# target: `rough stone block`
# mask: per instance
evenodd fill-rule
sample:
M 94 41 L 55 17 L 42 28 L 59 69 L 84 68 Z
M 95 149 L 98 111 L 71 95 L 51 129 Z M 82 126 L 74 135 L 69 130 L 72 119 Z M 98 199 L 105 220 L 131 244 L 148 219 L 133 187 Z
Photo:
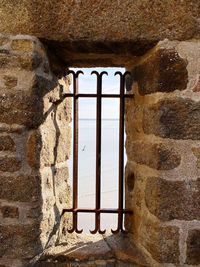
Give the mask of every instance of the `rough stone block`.
M 13 40 L 11 44 L 11 48 L 14 50 L 17 50 L 25 52 L 32 51 L 34 48 L 34 41 L 30 39 L 16 39 L 14 40 Z
M 138 82 L 139 93 L 143 95 L 158 92 L 171 92 L 177 90 L 182 90 L 186 89 L 188 80 L 188 75 L 186 67 L 187 67 L 187 61 L 181 58 L 175 50 L 167 50 L 161 49 L 152 54 L 151 56 L 146 58 L 146 59 L 142 64 L 135 67 L 133 71 L 133 79 Z
M 200 178 L 196 181 L 170 181 L 159 178 L 149 177 L 146 184 L 145 195 L 146 204 L 151 213 L 158 217 L 160 220 L 167 221 L 176 219 L 181 220 L 200 220 Z
M 15 144 L 13 140 L 10 136 L 0 136 L 0 151 L 16 151 Z
M 150 221 L 144 221 L 140 227 L 140 233 L 141 243 L 147 250 L 156 261 L 160 263 L 179 263 L 179 230 L 177 227 L 167 226 L 160 226 L 154 222 Z
M 76 236 L 76 237 L 72 235 L 69 242 L 65 243 L 67 245 L 62 247 L 62 248 L 58 246 L 50 255 L 46 254 L 42 255 L 41 260 L 42 261 L 50 260 L 59 263 L 65 262 L 65 263 L 67 267 L 67 263 L 70 260 L 75 261 L 73 260 L 77 259 L 82 262 L 83 261 L 87 262 L 85 261 L 103 260 L 101 259 L 106 260 L 112 258 L 111 250 L 110 247 L 104 239 L 102 235 L 90 235 L 82 234 L 78 236 Z M 98 265 L 90 265 L 95 267 Z
M 56 158 L 56 162 L 64 162 L 69 159 L 71 151 L 71 137 L 72 139 L 71 132 L 71 126 L 70 128 L 66 122 L 66 125 L 60 129 L 60 134 L 58 140 L 56 152 L 57 157 Z
M 138 249 L 136 246 L 127 236 L 118 234 L 119 235 L 112 235 L 105 238 L 106 241 L 110 248 L 112 249 L 115 256 L 118 260 L 127 261 L 131 264 L 137 264 L 140 266 L 149 266 L 149 265 L 146 260 L 142 254 Z
M 36 147 L 34 148 L 39 149 L 38 153 L 36 150 L 35 154 L 39 153 L 40 155 L 40 166 L 43 167 L 48 166 L 55 165 L 57 156 L 57 142 L 56 144 L 57 138 L 57 132 L 54 127 L 54 125 L 50 125 L 54 128 L 49 127 L 50 126 L 45 123 L 43 126 L 42 124 L 41 137 L 42 139 L 40 143 L 41 147 L 42 148 Z
M 7 172 L 15 172 L 19 170 L 20 170 L 22 165 L 20 160 L 18 158 L 12 157 L 0 157 L 0 171 Z
M 28 210 L 26 214 L 27 218 L 36 219 L 37 221 L 39 217 L 40 218 L 42 215 L 41 205 L 39 204 L 37 205 L 36 205 L 32 208 Z
M 40 195 L 40 178 L 37 176 L 31 176 L 19 175 L 14 177 L 4 176 L 0 175 L 0 199 L 5 199 L 9 201 L 20 201 L 24 202 L 35 201 L 39 199 Z
M 36 35 L 47 40 L 58 40 L 52 42 L 58 51 L 64 48 L 65 54 L 68 47 L 74 49 L 76 54 L 79 51 L 91 53 L 95 43 L 98 51 L 105 54 L 112 52 L 117 53 L 122 52 L 126 53 L 126 47 L 129 46 L 128 52 L 137 54 L 147 51 L 151 43 L 167 38 L 173 40 L 189 40 L 199 38 L 199 2 L 195 0 L 175 1 L 167 1 L 153 0 L 150 6 L 148 1 L 143 0 L 139 1 L 125 0 L 117 5 L 115 1 L 109 0 L 103 2 L 99 8 L 99 2 L 78 2 L 49 0 L 45 2 L 41 1 L 30 3 L 24 1 L 16 4 L 13 0 L 2 1 L 0 20 L 0 26 L 1 32 L 11 32 L 15 34 L 20 32 L 26 34 Z M 91 49 L 86 47 L 90 45 Z
M 19 211 L 18 207 L 8 206 L 4 206 L 2 207 L 1 208 L 1 212 L 3 216 L 3 218 L 19 218 Z
M 10 94 L 1 94 L 0 97 L 0 122 L 11 124 L 15 123 L 32 127 L 36 124 L 41 123 L 42 115 L 41 113 L 42 105 L 41 99 L 39 99 L 35 96 L 29 95 L 24 92 L 20 91 L 19 91 L 15 93 L 17 94 L 8 93 Z
M 39 67 L 42 62 L 42 57 L 39 53 L 35 52 L 34 52 L 32 57 L 25 57 L 25 58 L 23 57 L 19 58 L 19 64 L 20 68 L 21 68 L 28 71 L 33 71 Z
M 39 240 L 39 236 L 40 232 L 39 229 L 39 225 L 0 225 L 0 257 L 4 256 L 5 258 L 6 256 L 12 259 L 20 259 L 18 258 L 26 259 L 30 259 L 34 256 L 41 251 L 41 246 Z
M 54 177 L 55 183 L 55 185 L 58 191 L 58 193 L 56 197 L 58 201 L 57 203 L 62 204 L 60 205 L 65 205 L 70 203 L 72 198 L 71 192 L 71 188 L 68 184 L 68 182 L 69 172 L 67 167 L 63 167 L 61 168 L 56 168 Z
M 7 88 L 10 89 L 16 86 L 18 81 L 19 80 L 15 77 L 13 77 L 11 76 L 7 75 L 3 77 L 4 83 Z
M 69 127 L 67 122 L 61 125 L 58 124 L 56 120 L 53 121 L 45 122 L 46 123 L 42 125 L 41 135 L 42 137 L 40 153 L 40 157 L 41 161 L 40 162 L 41 166 L 45 166 L 54 165 L 57 163 L 62 162 L 66 162 L 70 155 L 71 137 L 71 128 Z
M 200 261 L 200 230 L 198 229 L 193 229 L 195 230 L 190 230 L 188 234 L 187 243 L 187 256 L 186 263 L 190 265 L 198 265 L 199 267 Z
M 9 41 L 10 43 L 10 39 L 6 37 L 2 37 L 1 35 L 0 40 L 0 46 L 2 46 L 8 43 Z
M 179 165 L 181 161 L 181 157 L 174 149 L 166 147 L 164 144 L 160 143 L 154 143 L 156 144 L 141 142 L 132 142 L 128 141 L 126 145 L 126 149 L 129 159 L 134 161 L 140 164 L 144 164 L 152 168 L 154 168 L 158 170 L 169 170 L 175 168 Z
M 27 142 L 26 149 L 26 155 L 27 161 L 30 167 L 33 168 L 39 168 L 40 164 L 40 154 L 39 156 L 41 142 L 41 138 L 38 132 L 33 132 L 29 137 Z
M 39 67 L 42 61 L 42 58 L 40 54 L 36 52 L 33 53 L 33 55 L 27 55 L 26 57 L 18 55 L 11 55 L 9 51 L 7 50 L 0 50 L 0 68 L 5 69 L 19 69 L 28 71 L 32 71 Z
M 52 90 L 58 86 L 58 82 L 55 80 L 51 80 L 47 79 L 44 77 L 39 75 L 35 75 L 35 78 L 34 83 L 32 87 L 32 91 L 33 95 L 35 95 L 39 97 L 43 97 Z
M 58 105 L 56 113 L 56 117 L 58 121 L 63 122 L 71 122 L 72 116 L 72 100 L 71 98 L 68 98 L 64 99 L 62 103 Z
M 198 147 L 193 147 L 192 150 L 193 153 L 197 159 L 196 162 L 196 167 L 199 168 L 200 168 L 200 148 Z
M 185 139 L 200 140 L 200 102 L 195 102 L 190 99 L 176 98 L 172 99 L 168 99 L 162 100 L 155 104 L 149 107 L 145 107 L 143 113 L 143 129 L 146 134 L 154 134 L 166 138 L 181 139 Z
M 39 126 L 42 122 L 43 120 L 43 103 L 42 96 L 38 96 L 35 92 L 28 93 L 21 91 L 19 91 L 14 94 L 15 93 L 4 93 L 0 95 L 0 122 L 3 123 L 11 124 L 16 123 L 18 124 L 27 126 L 29 128 L 35 128 Z M 43 92 L 38 92 L 39 95 L 43 94 L 41 93 Z M 43 89 L 46 89 L 45 84 Z M 39 91 L 40 87 L 36 88 Z

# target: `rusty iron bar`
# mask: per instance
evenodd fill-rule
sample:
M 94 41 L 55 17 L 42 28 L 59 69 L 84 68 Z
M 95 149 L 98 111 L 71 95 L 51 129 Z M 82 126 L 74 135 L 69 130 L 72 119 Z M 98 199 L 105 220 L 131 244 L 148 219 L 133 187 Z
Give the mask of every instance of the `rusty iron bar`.
M 78 230 L 78 221 L 77 214 L 80 212 L 95 213 L 95 229 L 91 231 L 91 235 L 97 233 L 104 234 L 106 230 L 101 231 L 100 226 L 100 213 L 118 213 L 118 222 L 116 230 L 111 230 L 114 235 L 120 231 L 126 234 L 126 232 L 123 228 L 123 214 L 133 214 L 133 211 L 128 209 L 124 209 L 124 114 L 125 98 L 131 98 L 135 95 L 131 94 L 125 94 L 125 79 L 126 75 L 130 75 L 130 72 L 126 72 L 123 74 L 120 72 L 116 72 L 115 75 L 120 75 L 120 94 L 102 94 L 102 78 L 104 74 L 108 75 L 108 73 L 104 71 L 100 73 L 94 71 L 90 74 L 96 74 L 97 78 L 97 94 L 80 94 L 78 91 L 78 75 L 84 73 L 81 71 L 76 72 L 72 71 L 68 71 L 73 75 L 73 93 L 68 93 L 63 95 L 61 99 L 54 102 L 56 104 L 58 101 L 58 104 L 67 97 L 73 97 L 74 101 L 73 116 L 73 161 L 73 208 L 63 209 L 61 216 L 66 212 L 72 212 L 73 216 L 73 224 L 72 229 L 68 229 L 68 232 L 71 233 L 75 231 L 77 233 L 82 233 L 83 230 Z M 96 209 L 78 208 L 78 97 L 96 97 L 97 99 L 96 129 Z M 108 98 L 120 98 L 120 109 L 119 132 L 119 182 L 118 205 L 118 209 L 102 209 L 101 206 L 101 119 L 102 99 L 103 97 Z
M 63 208 L 62 215 L 66 212 L 73 212 L 75 211 L 77 213 L 98 213 L 96 212 L 101 213 L 119 213 L 121 212 L 123 214 L 132 214 L 133 212 L 132 210 L 126 209 L 121 209 L 123 210 L 115 209 L 103 208 L 96 210 L 98 209 L 82 208 L 78 208 L 76 209 L 70 208 L 68 209 L 64 209 Z
M 73 225 L 72 229 L 68 229 L 69 234 L 74 232 L 78 233 L 82 233 L 83 230 L 78 230 L 77 212 L 76 211 L 78 203 L 78 116 L 79 109 L 78 104 L 78 99 L 75 94 L 78 94 L 79 87 L 78 89 L 78 78 L 79 74 L 85 74 L 81 71 L 75 72 L 73 71 L 68 72 L 73 75 L 73 91 L 75 98 L 74 96 L 73 107 Z
M 67 97 L 74 97 L 79 98 L 79 97 L 94 98 L 92 97 L 96 98 L 97 96 L 97 94 L 83 93 L 85 94 L 81 93 L 77 94 L 76 95 L 72 93 L 66 93 L 62 95 L 62 100 L 63 100 Z M 101 94 L 101 97 L 104 98 L 120 98 L 120 94 Z M 124 97 L 127 98 L 131 98 L 135 95 L 131 94 L 125 94 Z M 61 102 L 60 101 L 60 99 L 54 102 L 53 103 Z
M 124 89 L 125 91 L 125 79 L 126 75 L 131 75 L 131 73 L 126 71 L 123 75 L 121 72 L 116 72 L 115 75 L 119 75 L 120 77 L 120 106 L 119 111 L 120 109 L 119 130 L 119 178 L 118 207 L 119 212 L 118 215 L 118 223 L 116 231 L 111 229 L 111 233 L 115 234 L 121 231 L 125 233 L 126 232 L 123 228 L 123 214 L 121 211 L 123 210 L 124 202 L 124 115 L 125 103 L 124 98 L 125 94 Z
M 106 230 L 101 231 L 100 226 L 100 214 L 99 210 L 101 207 L 101 127 L 102 107 L 102 97 L 101 99 L 102 91 L 102 78 L 104 74 L 108 75 L 108 73 L 104 71 L 100 73 L 96 72 L 98 71 L 94 71 L 90 74 L 96 74 L 97 78 L 97 102 L 96 121 L 96 204 L 95 223 L 95 228 L 94 230 L 90 230 L 90 233 L 94 234 L 98 232 L 103 235 L 106 231 Z

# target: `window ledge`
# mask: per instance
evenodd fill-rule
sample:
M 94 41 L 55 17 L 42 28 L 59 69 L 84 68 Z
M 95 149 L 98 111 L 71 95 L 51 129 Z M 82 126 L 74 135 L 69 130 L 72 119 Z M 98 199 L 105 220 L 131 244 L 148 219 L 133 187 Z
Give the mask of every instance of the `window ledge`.
M 123 234 L 111 235 L 113 234 L 101 235 L 98 234 L 94 235 L 90 235 L 83 234 L 79 235 L 72 235 L 68 238 L 66 243 L 62 243 L 55 247 L 47 250 L 45 252 L 35 266 L 39 267 L 46 266 L 68 266 L 67 263 L 69 263 L 69 266 L 111 266 L 130 266 L 134 267 L 150 266 L 145 258 L 128 236 Z

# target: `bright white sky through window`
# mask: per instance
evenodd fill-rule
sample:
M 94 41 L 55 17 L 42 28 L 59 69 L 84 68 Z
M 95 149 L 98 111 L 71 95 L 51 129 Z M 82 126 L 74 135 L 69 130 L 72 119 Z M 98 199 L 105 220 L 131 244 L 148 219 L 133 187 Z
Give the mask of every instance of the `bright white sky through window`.
M 119 129 L 119 98 L 102 98 L 102 128 L 101 169 L 101 208 L 118 208 L 118 173 Z M 80 96 L 79 101 L 79 154 L 78 182 L 79 186 L 78 193 L 78 208 L 95 208 L 95 179 L 96 175 L 95 171 L 96 161 L 96 98 L 81 98 Z M 103 75 L 102 93 L 106 94 L 119 94 L 120 80 L 120 75 L 114 75 L 116 71 L 121 71 L 123 74 L 126 70 L 122 68 L 81 68 L 83 69 L 70 68 L 75 71 L 81 70 L 85 73 L 79 75 L 79 93 L 96 93 L 97 89 L 97 77 L 95 74 L 91 75 L 91 71 L 95 70 L 99 72 L 107 71 L 109 76 Z M 94 214 L 85 214 L 83 213 L 78 215 L 78 223 L 80 230 L 82 227 L 87 234 L 90 230 L 94 229 Z M 101 229 L 116 229 L 117 225 L 117 214 L 101 214 Z M 72 186 L 72 162 L 73 156 L 72 154 L 68 162 L 69 170 L 69 182 Z M 71 85 L 71 90 L 74 90 Z
M 106 71 L 108 72 L 108 76 L 103 74 L 103 86 L 102 93 L 106 93 L 110 94 L 119 93 L 120 78 L 119 75 L 114 76 L 115 72 L 118 71 L 125 72 L 125 68 L 81 68 L 84 73 L 84 75 L 80 74 L 79 77 L 79 93 L 96 93 L 97 87 L 97 78 L 95 74 L 91 75 L 91 71 L 95 70 L 99 72 Z M 79 115 L 79 119 L 96 119 L 96 104 L 95 99 L 92 100 L 88 98 L 80 98 L 79 101 L 80 110 Z M 116 99 L 109 99 L 103 99 L 102 119 L 119 119 L 119 105 L 116 104 Z M 78 71 L 80 68 L 71 68 L 71 70 Z

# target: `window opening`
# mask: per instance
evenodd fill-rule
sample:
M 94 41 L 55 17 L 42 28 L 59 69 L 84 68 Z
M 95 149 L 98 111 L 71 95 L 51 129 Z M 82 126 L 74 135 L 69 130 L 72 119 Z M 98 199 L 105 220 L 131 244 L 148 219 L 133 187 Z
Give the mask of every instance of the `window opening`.
M 130 214 L 133 212 L 124 208 L 124 111 L 125 99 L 134 96 L 130 94 L 125 94 L 125 77 L 131 73 L 125 72 L 123 73 L 119 71 L 115 72 L 115 76 L 119 76 L 119 93 L 112 93 L 112 88 L 106 92 L 102 86 L 104 77 L 109 74 L 105 70 L 100 71 L 94 70 L 90 73 L 94 78 L 96 75 L 96 84 L 92 86 L 97 89 L 91 93 L 87 92 L 82 93 L 79 89 L 79 81 L 80 75 L 84 75 L 83 71 L 79 70 L 70 70 L 69 73 L 71 73 L 73 77 L 73 92 L 65 94 L 63 97 L 73 97 L 73 174 L 73 198 L 72 207 L 63 210 L 62 215 L 66 212 L 71 212 L 73 216 L 72 220 L 73 224 L 72 228 L 67 230 L 70 233 L 74 232 L 78 233 L 82 233 L 83 229 L 79 229 L 78 222 L 78 215 L 82 215 L 84 213 L 89 215 L 91 213 L 95 215 L 95 226 L 93 230 L 90 230 L 90 233 L 94 234 L 98 232 L 102 234 L 106 231 L 101 229 L 102 215 L 105 214 L 111 214 L 117 216 L 117 228 L 111 230 L 113 233 L 124 232 L 123 225 L 123 219 L 125 212 Z M 86 98 L 96 102 L 96 115 L 94 115 L 92 124 L 96 121 L 96 149 L 96 153 L 95 174 L 96 180 L 94 185 L 95 187 L 95 193 L 94 191 L 95 200 L 94 207 L 91 202 L 89 207 L 83 206 L 82 203 L 78 203 L 79 191 L 77 186 L 83 182 L 79 178 L 79 167 L 78 162 L 80 152 L 79 139 L 79 126 L 84 123 L 81 119 L 79 112 L 80 107 L 78 102 L 86 100 Z M 104 181 L 102 173 L 102 165 L 103 161 L 101 156 L 102 150 L 102 125 L 108 123 L 108 121 L 102 119 L 102 113 L 104 112 L 103 103 L 108 100 L 108 98 L 119 102 L 119 118 L 116 118 L 115 125 L 118 124 L 119 130 L 119 148 L 118 155 L 119 159 L 118 174 L 118 178 L 115 177 L 116 181 L 118 180 L 118 202 L 116 207 L 109 206 L 102 197 L 102 188 L 106 185 L 106 181 Z M 92 183 L 92 181 L 87 180 L 88 184 Z M 83 151 L 87 148 L 81 146 Z

